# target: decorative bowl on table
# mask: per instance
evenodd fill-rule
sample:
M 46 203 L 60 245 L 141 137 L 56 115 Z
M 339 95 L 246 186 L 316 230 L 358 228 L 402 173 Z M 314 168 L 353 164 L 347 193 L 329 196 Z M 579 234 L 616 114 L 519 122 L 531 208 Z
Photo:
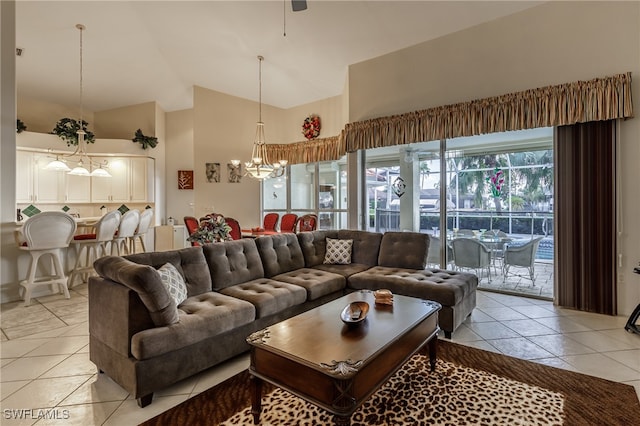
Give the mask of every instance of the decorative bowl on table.
M 357 301 L 351 303 L 344 308 L 341 313 L 340 316 L 343 322 L 347 324 L 356 324 L 362 322 L 366 317 L 369 310 L 369 303 L 362 301 Z

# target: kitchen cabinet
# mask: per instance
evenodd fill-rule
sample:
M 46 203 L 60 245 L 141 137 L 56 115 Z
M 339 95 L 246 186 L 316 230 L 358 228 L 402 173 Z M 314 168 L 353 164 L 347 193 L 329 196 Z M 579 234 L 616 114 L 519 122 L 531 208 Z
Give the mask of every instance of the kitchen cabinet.
M 92 157 L 99 161 L 107 161 L 108 165 L 107 169 L 112 176 L 111 178 L 91 177 L 91 183 L 92 193 L 91 198 L 92 202 L 153 202 L 154 198 L 154 192 L 153 188 L 154 178 L 154 160 L 143 157 Z
M 166 251 L 184 248 L 190 246 L 190 243 L 186 241 L 187 236 L 186 233 L 186 229 L 184 225 L 165 225 L 155 227 L 155 251 Z
M 90 202 L 90 181 L 87 177 L 72 176 L 62 172 L 44 169 L 46 165 L 55 158 L 50 155 L 41 153 L 16 150 L 16 203 L 45 203 Z

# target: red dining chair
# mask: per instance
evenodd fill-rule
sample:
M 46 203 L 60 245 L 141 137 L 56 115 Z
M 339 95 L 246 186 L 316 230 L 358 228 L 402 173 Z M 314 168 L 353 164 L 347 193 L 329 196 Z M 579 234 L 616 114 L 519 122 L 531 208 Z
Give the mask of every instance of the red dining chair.
M 233 240 L 237 240 L 242 238 L 241 229 L 239 223 L 236 219 L 229 217 L 225 217 L 225 221 L 231 228 L 230 235 L 232 239 Z
M 298 218 L 297 214 L 288 213 L 283 215 L 280 226 L 280 232 L 289 233 L 294 233 L 296 226 Z
M 189 236 L 195 232 L 199 227 L 199 221 L 195 217 L 189 216 L 185 216 L 183 219 L 188 232 Z M 191 242 L 192 247 L 193 246 L 198 246 L 200 245 L 196 242 Z
M 268 213 L 264 216 L 263 223 L 263 227 L 265 231 L 276 231 L 277 226 L 279 218 L 279 214 L 277 213 Z
M 317 217 L 314 213 L 301 216 L 298 220 L 298 232 L 313 231 L 317 229 Z

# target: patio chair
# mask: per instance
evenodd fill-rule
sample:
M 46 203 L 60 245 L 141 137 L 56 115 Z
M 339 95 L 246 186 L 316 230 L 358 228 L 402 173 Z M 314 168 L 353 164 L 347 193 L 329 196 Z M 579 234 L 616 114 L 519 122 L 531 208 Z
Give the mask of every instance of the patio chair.
M 543 237 L 537 237 L 523 245 L 515 246 L 507 244 L 504 251 L 503 266 L 503 283 L 506 279 L 511 266 L 527 268 L 529 272 L 529 278 L 532 282 L 532 286 L 535 286 L 535 257 L 539 244 Z M 524 278 L 528 278 L 525 275 Z
M 427 264 L 436 266 L 440 265 L 440 258 L 441 242 L 440 238 L 429 235 L 429 240 L 430 238 L 427 260 Z M 446 266 L 453 262 L 453 251 L 451 247 L 447 244 L 447 248 L 446 261 L 445 265 L 439 267 L 443 268 L 441 269 L 446 269 Z
M 491 282 L 491 275 L 490 271 L 491 261 L 491 252 L 485 245 L 478 240 L 473 238 L 457 238 L 452 241 L 454 263 L 457 268 L 469 268 L 473 269 L 477 272 L 478 269 L 482 270 L 486 268 L 488 281 Z

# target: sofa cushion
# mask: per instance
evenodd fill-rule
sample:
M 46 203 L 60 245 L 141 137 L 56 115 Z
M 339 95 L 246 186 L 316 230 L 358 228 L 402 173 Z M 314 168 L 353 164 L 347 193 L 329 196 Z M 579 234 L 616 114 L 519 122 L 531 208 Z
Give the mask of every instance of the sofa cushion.
M 186 285 L 184 279 L 177 269 L 170 263 L 167 263 L 157 270 L 161 278 L 161 281 L 176 304 L 179 305 L 188 297 Z
M 284 233 L 275 235 L 262 237 L 254 239 L 264 268 L 264 277 L 271 278 L 276 275 L 292 271 L 304 267 L 305 263 L 303 255 L 296 234 L 290 233 Z
M 347 278 L 352 275 L 366 270 L 370 268 L 370 266 L 361 264 L 352 263 L 347 265 L 340 265 L 320 264 L 312 267 L 316 269 L 341 275 Z
M 125 258 L 139 264 L 149 265 L 157 269 L 168 262 L 174 265 L 178 271 L 182 274 L 185 280 L 189 297 L 210 291 L 212 289 L 210 273 L 202 251 L 202 247 L 190 247 L 184 249 L 162 252 L 149 252 L 136 254 L 125 256 Z
M 93 269 L 102 277 L 124 285 L 136 292 L 149 312 L 153 323 L 157 326 L 164 326 L 178 322 L 179 318 L 176 304 L 162 283 L 160 276 L 157 270 L 151 266 L 138 264 L 124 258 L 116 256 L 106 256 L 95 260 Z
M 264 277 L 264 270 L 254 239 L 239 239 L 241 240 L 228 241 L 212 244 L 208 244 L 203 247 L 203 253 L 210 270 L 213 290 L 219 290 L 234 285 L 250 281 L 259 278 Z
M 338 230 L 318 230 L 316 231 L 301 232 L 297 234 L 299 243 L 305 260 L 305 267 L 312 267 L 323 264 L 326 251 L 326 238 L 338 238 Z
M 132 336 L 131 353 L 137 360 L 143 360 L 171 352 L 250 323 L 255 320 L 255 308 L 251 303 L 214 292 L 210 292 L 190 297 L 182 303 L 178 311 L 180 319 L 178 323 L 163 327 L 158 327 L 141 331 Z
M 384 288 L 398 294 L 436 301 L 445 306 L 454 306 L 468 294 L 474 291 L 478 285 L 478 277 L 472 274 L 446 270 L 435 269 L 417 270 L 377 266 L 363 272 L 353 275 L 349 279 L 349 287 L 356 289 L 366 289 L 375 290 Z
M 338 231 L 338 238 L 343 239 L 352 239 L 354 242 L 352 252 L 352 263 L 356 263 L 371 266 L 376 266 L 378 263 L 378 257 L 381 245 L 383 234 L 379 233 L 359 230 L 351 230 L 343 229 Z
M 425 269 L 428 255 L 429 242 L 429 238 L 428 234 L 412 232 L 386 232 L 382 237 L 377 265 L 381 266 L 412 269 Z
M 228 287 L 221 290 L 221 293 L 230 296 L 247 301 L 253 304 L 256 310 L 256 318 L 262 318 L 282 311 L 290 307 L 304 303 L 307 298 L 307 294 L 304 288 L 299 286 L 266 278 L 261 278 L 249 282 Z
M 327 245 L 326 252 L 323 264 L 340 264 L 345 265 L 351 263 L 353 240 L 349 239 L 337 239 L 327 238 Z
M 307 295 L 307 300 L 314 300 L 334 292 L 344 289 L 346 285 L 346 278 L 341 275 L 324 271 L 314 268 L 302 268 L 282 274 L 277 275 L 273 277 L 274 280 L 281 281 L 297 285 L 306 289 Z

